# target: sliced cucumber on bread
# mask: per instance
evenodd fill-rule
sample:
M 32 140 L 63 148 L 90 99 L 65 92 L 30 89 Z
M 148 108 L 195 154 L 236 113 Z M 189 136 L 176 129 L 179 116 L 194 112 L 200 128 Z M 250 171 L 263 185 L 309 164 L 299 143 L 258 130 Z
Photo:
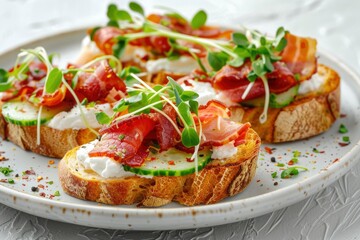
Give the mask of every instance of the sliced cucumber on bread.
M 270 94 L 270 98 L 269 107 L 272 108 L 281 108 L 287 106 L 292 103 L 297 95 L 299 87 L 299 85 L 297 85 L 293 87 L 282 93 L 276 94 L 272 93 Z M 264 97 L 259 97 L 261 98 L 258 98 L 242 102 L 241 104 L 244 106 L 253 107 L 263 107 L 264 105 Z
M 38 120 L 39 108 L 32 104 L 26 101 L 21 102 L 19 101 L 12 102 L 7 102 L 3 104 L 2 109 L 2 114 L 4 118 L 7 122 L 22 126 L 31 126 L 36 125 Z M 49 121 L 54 116 L 58 113 L 64 110 L 64 107 L 57 107 L 53 108 L 43 107 L 41 112 L 40 123 L 43 124 Z
M 182 176 L 190 174 L 196 172 L 196 166 L 194 160 L 191 160 L 192 154 L 188 153 L 173 148 L 163 152 L 154 154 L 150 153 L 148 157 L 149 161 L 145 162 L 144 166 L 138 167 L 131 167 L 124 164 L 124 170 L 132 172 L 139 175 L 162 176 Z M 208 148 L 203 150 L 199 151 L 198 156 L 197 166 L 199 171 L 205 167 L 207 163 L 211 160 L 211 152 Z

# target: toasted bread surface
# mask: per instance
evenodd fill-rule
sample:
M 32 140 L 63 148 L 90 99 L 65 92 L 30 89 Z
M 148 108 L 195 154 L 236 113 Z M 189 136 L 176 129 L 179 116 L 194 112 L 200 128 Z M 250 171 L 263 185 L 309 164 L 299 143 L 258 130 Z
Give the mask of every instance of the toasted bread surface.
M 260 147 L 260 139 L 256 132 L 250 129 L 245 138 L 245 143 L 238 146 L 238 151 L 232 158 L 221 160 L 213 160 L 203 169 L 197 174 L 192 174 L 178 177 L 170 176 L 158 176 L 151 178 L 147 178 L 136 176 L 117 178 L 104 178 L 91 170 L 87 170 L 76 160 L 76 152 L 78 148 L 69 151 L 60 162 L 58 168 L 60 181 L 63 189 L 67 194 L 80 199 L 114 205 L 138 203 L 140 206 L 151 207 L 158 207 L 174 201 L 187 206 L 216 203 L 226 197 L 235 195 L 245 189 L 255 175 L 257 159 Z
M 304 95 L 298 95 L 293 103 L 283 108 L 269 108 L 267 116 L 267 121 L 263 124 L 259 122 L 259 118 L 263 111 L 263 107 L 231 107 L 232 116 L 231 119 L 235 121 L 246 122 L 250 122 L 253 128 L 259 135 L 263 141 L 273 143 L 292 141 L 306 138 L 314 136 L 324 132 L 330 128 L 331 126 L 340 115 L 340 77 L 335 71 L 328 67 L 320 64 L 318 67 L 318 74 L 325 79 L 325 83 L 323 87 L 318 90 Z

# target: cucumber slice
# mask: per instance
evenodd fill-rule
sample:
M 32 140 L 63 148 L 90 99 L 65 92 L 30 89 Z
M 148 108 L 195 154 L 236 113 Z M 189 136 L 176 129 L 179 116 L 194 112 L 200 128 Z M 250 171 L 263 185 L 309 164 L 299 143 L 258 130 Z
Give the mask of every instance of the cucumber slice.
M 298 93 L 299 85 L 297 85 L 284 92 L 279 94 L 275 94 L 271 93 L 270 96 L 269 108 L 280 108 L 284 107 L 288 105 L 292 102 L 297 94 Z M 263 107 L 264 105 L 264 97 L 259 97 L 261 98 L 258 98 L 242 102 L 240 103 L 244 106 L 253 107 Z
M 195 161 L 191 162 L 187 160 L 191 158 L 192 154 L 186 153 L 174 148 L 172 148 L 164 152 L 154 154 L 150 153 L 148 157 L 150 160 L 146 162 L 143 166 L 139 167 L 132 167 L 124 165 L 124 170 L 132 172 L 139 175 L 164 176 L 182 176 L 194 173 L 195 171 Z M 207 148 L 199 151 L 198 156 L 198 170 L 202 169 L 210 162 L 211 158 L 211 151 Z
M 38 116 L 39 108 L 28 102 L 5 102 L 2 107 L 2 114 L 7 122 L 22 126 L 32 126 L 37 124 L 37 120 Z M 53 108 L 43 107 L 41 117 L 40 123 L 43 124 L 50 120 L 53 116 L 60 112 L 65 110 L 64 106 L 60 106 L 62 107 L 57 107 Z

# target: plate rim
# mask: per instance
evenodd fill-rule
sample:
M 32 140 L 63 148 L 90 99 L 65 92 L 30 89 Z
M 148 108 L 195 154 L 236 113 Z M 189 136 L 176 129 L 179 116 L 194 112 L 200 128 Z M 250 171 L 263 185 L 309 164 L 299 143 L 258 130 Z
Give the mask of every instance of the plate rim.
M 9 188 L 4 185 L 0 185 L 0 193 L 6 194 L 14 199 L 14 203 L 10 202 L 1 202 L 4 204 L 18 209 L 16 201 L 22 200 L 30 203 L 34 203 L 46 207 L 56 207 L 60 209 L 66 208 L 71 209 L 79 209 L 107 215 L 115 214 L 119 215 L 148 216 L 157 216 L 161 214 L 163 218 L 174 216 L 181 216 L 196 215 L 205 215 L 213 212 L 232 209 L 241 208 L 249 204 L 261 201 L 267 201 L 270 203 L 272 199 L 276 199 L 280 196 L 284 196 L 288 193 L 308 190 L 307 194 L 299 198 L 293 196 L 287 200 L 267 211 L 254 211 L 246 215 L 246 217 L 240 217 L 238 221 L 262 215 L 290 205 L 303 199 L 325 188 L 337 180 L 352 168 L 356 164 L 359 159 L 356 155 L 360 150 L 360 141 L 357 141 L 351 149 L 336 162 L 327 167 L 327 171 L 319 171 L 316 175 L 300 181 L 289 186 L 284 187 L 274 191 L 243 199 L 239 199 L 227 202 L 222 202 L 214 204 L 189 207 L 184 206 L 165 208 L 123 208 L 121 206 L 113 206 L 103 205 L 101 206 L 87 205 L 87 200 L 82 203 L 74 203 L 58 201 L 40 197 Z M 63 30 L 30 40 L 9 48 L 0 53 L 0 58 L 26 45 L 33 44 L 40 41 L 49 41 L 53 38 L 65 35 L 71 35 L 87 31 L 85 26 Z M 333 55 L 322 49 L 318 49 L 318 54 L 328 59 L 345 72 L 351 76 L 354 81 L 358 84 L 360 90 L 360 76 L 354 69 L 343 62 Z M 40 214 L 22 209 L 20 210 L 36 215 L 41 216 Z M 324 179 L 336 174 L 330 181 Z M 320 187 L 316 188 L 310 185 L 319 185 L 322 183 Z M 200 223 L 198 227 L 202 227 L 207 225 Z M 141 226 L 134 229 L 142 230 Z M 227 224 L 236 221 L 228 221 Z M 62 220 L 48 217 L 55 220 Z M 180 229 L 178 225 L 175 229 Z M 165 228 L 169 230 L 174 228 Z M 218 224 L 225 224 L 223 222 Z

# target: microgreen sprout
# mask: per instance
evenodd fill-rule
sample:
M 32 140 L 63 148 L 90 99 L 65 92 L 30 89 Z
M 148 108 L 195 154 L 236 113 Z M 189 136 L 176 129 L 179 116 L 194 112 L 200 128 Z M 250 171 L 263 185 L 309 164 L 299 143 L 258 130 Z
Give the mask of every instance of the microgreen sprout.
M 267 122 L 267 114 L 270 102 L 270 92 L 266 74 L 272 72 L 274 69 L 273 63 L 281 59 L 279 53 L 286 47 L 287 43 L 285 36 L 287 32 L 283 27 L 278 28 L 275 37 L 271 38 L 261 34 L 257 31 L 244 28 L 240 31 L 232 34 L 231 42 L 197 37 L 173 31 L 166 26 L 169 24 L 164 24 L 160 22 L 160 24 L 154 23 L 144 18 L 137 22 L 135 29 L 142 29 L 142 32 L 123 34 L 115 39 L 116 43 L 113 47 L 113 55 L 120 58 L 129 42 L 136 39 L 153 36 L 158 36 L 167 37 L 171 46 L 170 50 L 165 56 L 178 57 L 174 50 L 182 48 L 177 44 L 177 40 L 182 40 L 201 45 L 207 50 L 207 61 L 214 71 L 220 70 L 223 66 L 228 65 L 235 67 L 240 67 L 246 62 L 250 62 L 252 69 L 247 76 L 250 83 L 242 96 L 244 100 L 254 85 L 255 80 L 259 79 L 263 82 L 265 90 L 265 100 L 264 109 L 259 119 L 260 123 Z M 207 17 L 206 13 L 202 10 L 198 11 L 194 16 L 190 22 L 189 22 L 182 16 L 175 11 L 170 9 L 170 13 L 164 14 L 173 17 L 184 23 L 188 23 L 193 29 L 197 29 L 201 27 L 206 23 Z M 128 15 L 122 12 L 127 10 L 120 10 L 114 5 L 110 5 L 108 9 L 108 16 L 111 21 L 135 23 L 135 18 L 127 11 Z M 181 50 L 187 50 L 190 54 L 196 60 L 203 71 L 208 72 L 202 61 L 190 48 Z M 129 6 L 131 10 L 137 12 L 144 17 L 144 12 L 138 3 L 131 2 Z M 164 9 L 169 11 L 169 9 L 162 7 Z

